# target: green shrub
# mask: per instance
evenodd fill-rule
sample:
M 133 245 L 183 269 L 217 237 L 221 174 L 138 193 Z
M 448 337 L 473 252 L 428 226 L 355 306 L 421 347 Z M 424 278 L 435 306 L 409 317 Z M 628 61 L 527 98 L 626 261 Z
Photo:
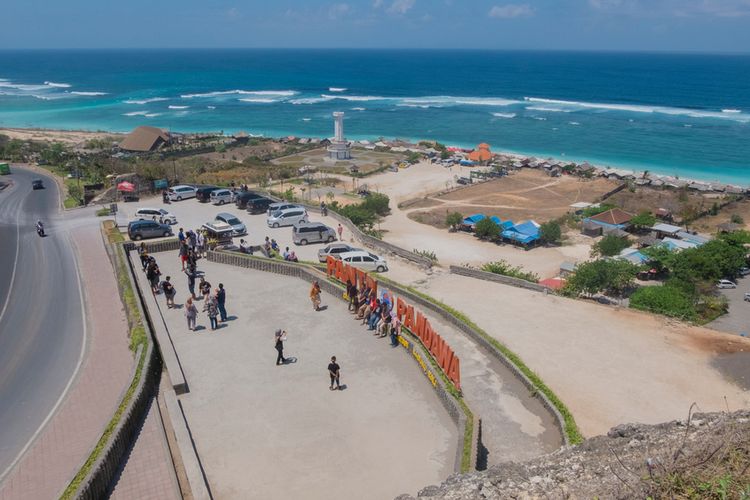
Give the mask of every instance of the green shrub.
M 378 216 L 385 216 L 390 213 L 389 202 L 389 198 L 387 195 L 380 193 L 370 193 L 365 197 L 364 201 L 361 205 L 364 209 L 377 215 Z
M 536 283 L 539 281 L 539 276 L 532 272 L 523 271 L 523 270 L 520 266 L 515 267 L 503 260 L 491 262 L 484 264 L 481 268 L 481 270 L 495 274 L 512 277 Z
M 696 312 L 692 297 L 677 286 L 666 285 L 662 286 L 650 286 L 642 287 L 635 291 L 630 297 L 629 303 L 631 308 L 642 310 L 664 315 L 692 321 L 696 319 Z
M 631 219 L 631 224 L 635 226 L 640 228 L 651 227 L 655 225 L 656 221 L 656 217 L 649 211 L 643 211 Z
M 730 219 L 731 223 L 740 224 L 744 224 L 744 219 L 738 214 L 732 214 Z
M 456 229 L 459 224 L 463 221 L 463 215 L 458 212 L 451 212 L 446 215 L 446 224 L 452 229 Z
M 611 260 L 598 260 L 581 263 L 577 266 L 575 274 L 566 282 L 566 292 L 572 295 L 589 294 L 595 294 L 601 292 L 619 294 L 633 285 L 638 268 L 629 262 L 618 259 Z
M 593 245 L 591 253 L 592 257 L 601 256 L 610 257 L 618 255 L 623 250 L 629 246 L 630 244 L 627 238 L 615 236 L 616 235 L 607 235 Z

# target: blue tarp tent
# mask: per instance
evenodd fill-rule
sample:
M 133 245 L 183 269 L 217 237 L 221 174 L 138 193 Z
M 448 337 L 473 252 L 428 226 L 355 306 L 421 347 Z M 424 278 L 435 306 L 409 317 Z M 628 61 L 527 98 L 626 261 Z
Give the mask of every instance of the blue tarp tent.
M 520 223 L 510 228 L 505 230 L 501 233 L 502 237 L 526 245 L 532 243 L 540 238 L 539 229 L 539 225 L 533 221 L 525 221 L 527 222 Z
M 499 226 L 503 225 L 502 224 L 502 222 L 500 218 L 496 216 L 491 216 L 490 219 L 491 220 L 494 222 Z
M 487 217 L 483 214 L 475 214 L 465 218 L 462 222 L 461 227 L 465 230 L 474 230 L 476 223 L 483 219 Z
M 461 166 L 472 166 L 476 164 L 472 161 L 468 160 L 460 160 L 460 162 L 459 162 Z

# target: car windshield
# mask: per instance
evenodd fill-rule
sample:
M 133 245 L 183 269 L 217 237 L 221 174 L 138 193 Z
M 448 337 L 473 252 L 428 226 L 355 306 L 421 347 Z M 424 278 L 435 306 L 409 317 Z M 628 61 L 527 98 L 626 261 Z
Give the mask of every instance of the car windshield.
M 278 210 L 276 211 L 271 215 L 276 218 L 280 217 L 281 213 L 282 212 Z
M 235 218 L 231 218 L 227 220 L 226 219 L 226 223 L 230 225 L 240 225 L 241 223 L 241 221 L 239 219 Z
M 164 209 L 160 209 L 159 212 L 160 213 L 163 215 L 167 215 L 168 213 L 169 212 Z

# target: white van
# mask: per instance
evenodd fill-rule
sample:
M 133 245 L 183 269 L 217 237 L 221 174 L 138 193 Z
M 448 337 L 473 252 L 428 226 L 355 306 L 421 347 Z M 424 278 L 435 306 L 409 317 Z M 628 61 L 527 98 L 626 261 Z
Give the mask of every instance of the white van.
M 193 198 L 196 196 L 196 188 L 192 186 L 184 185 L 179 185 L 173 187 L 168 190 L 168 196 L 171 201 L 180 201 L 184 199 Z
M 388 271 L 387 262 L 383 259 L 376 255 L 365 251 L 358 251 L 346 252 L 339 254 L 339 258 L 344 262 L 355 267 L 368 271 L 373 271 L 381 273 Z
M 234 194 L 231 190 L 227 189 L 216 189 L 210 193 L 210 202 L 215 205 L 222 205 L 226 203 L 232 203 L 234 200 Z
M 267 217 L 267 224 L 269 227 L 276 228 L 283 226 L 292 226 L 301 222 L 308 222 L 308 216 L 306 210 L 303 208 L 290 208 L 288 209 L 278 211 Z

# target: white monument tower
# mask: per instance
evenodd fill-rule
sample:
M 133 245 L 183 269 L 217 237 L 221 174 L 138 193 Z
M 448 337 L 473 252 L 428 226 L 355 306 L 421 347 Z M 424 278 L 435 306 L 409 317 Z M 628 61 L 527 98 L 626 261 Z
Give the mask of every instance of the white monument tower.
M 328 147 L 328 155 L 330 159 L 339 160 L 347 160 L 351 158 L 351 146 L 349 142 L 347 142 L 344 136 L 344 128 L 343 124 L 344 112 L 333 112 L 334 122 L 334 137 Z

